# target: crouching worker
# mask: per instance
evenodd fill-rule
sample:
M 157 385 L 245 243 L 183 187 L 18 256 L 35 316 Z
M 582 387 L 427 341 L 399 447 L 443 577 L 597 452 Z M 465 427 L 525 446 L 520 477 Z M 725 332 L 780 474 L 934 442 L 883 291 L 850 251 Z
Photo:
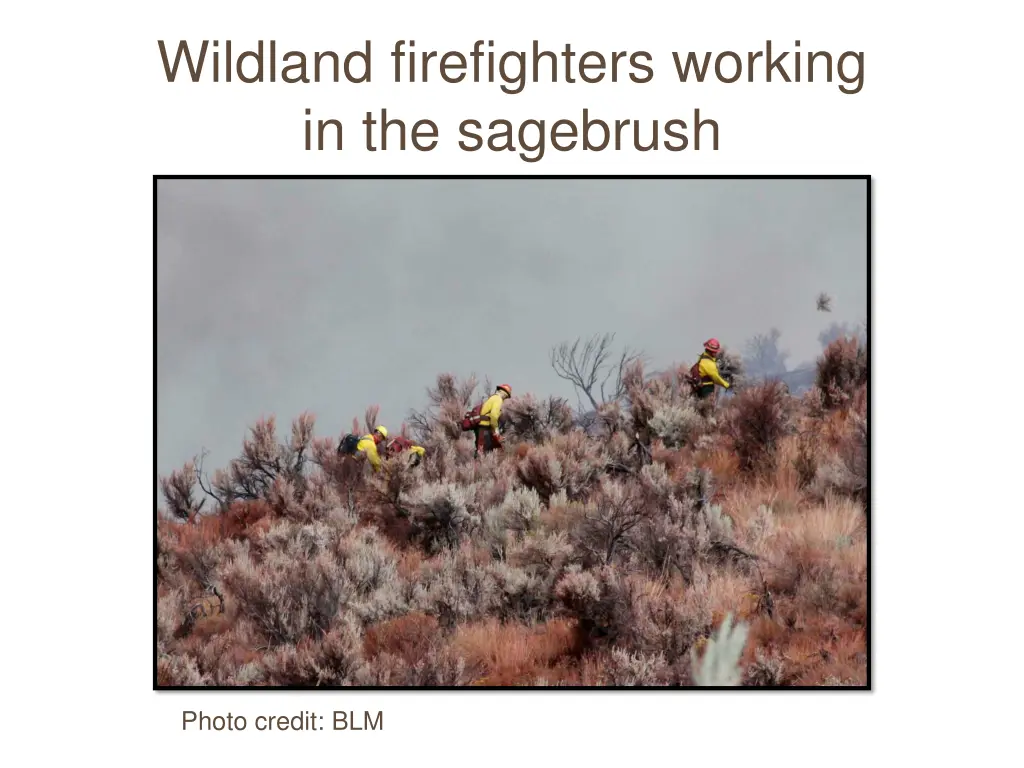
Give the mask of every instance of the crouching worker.
M 410 440 L 400 435 L 392 439 L 387 445 L 386 454 L 389 459 L 394 459 L 404 456 L 408 457 L 408 462 L 410 467 L 415 467 L 419 465 L 425 455 L 425 448 L 414 443 Z
M 500 418 L 503 401 L 512 397 L 511 387 L 507 384 L 500 384 L 495 391 L 481 406 L 479 424 L 475 427 L 476 441 L 475 459 L 482 453 L 486 453 L 503 447 L 503 441 L 499 429 Z
M 382 460 L 377 448 L 378 444 L 387 439 L 388 431 L 384 426 L 378 426 L 373 432 L 360 438 L 351 433 L 345 436 L 340 443 L 338 449 L 339 454 L 352 456 L 358 458 L 365 458 L 369 463 L 374 473 L 382 471 Z

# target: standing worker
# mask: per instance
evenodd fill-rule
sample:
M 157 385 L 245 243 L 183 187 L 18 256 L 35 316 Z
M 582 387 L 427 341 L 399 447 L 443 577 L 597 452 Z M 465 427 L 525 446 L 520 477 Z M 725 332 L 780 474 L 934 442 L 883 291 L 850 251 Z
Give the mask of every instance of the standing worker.
M 499 423 L 503 401 L 512 397 L 512 391 L 509 384 L 500 384 L 495 391 L 483 404 L 480 409 L 480 420 L 474 430 L 476 435 L 476 444 L 475 459 L 482 453 L 487 453 L 498 448 L 503 448 L 502 438 L 499 431 Z
M 691 379 L 693 383 L 696 396 L 707 404 L 705 408 L 713 404 L 716 385 L 729 390 L 730 384 L 720 375 L 716 360 L 721 348 L 719 341 L 714 337 L 705 342 L 704 351 L 691 369 Z

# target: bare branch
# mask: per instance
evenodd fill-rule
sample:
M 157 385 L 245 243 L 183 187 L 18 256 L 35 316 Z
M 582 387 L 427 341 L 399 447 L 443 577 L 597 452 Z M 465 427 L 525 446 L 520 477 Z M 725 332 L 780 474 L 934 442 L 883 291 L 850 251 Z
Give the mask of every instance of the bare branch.
M 595 335 L 584 341 L 579 337 L 573 343 L 564 342 L 551 349 L 549 357 L 551 366 L 559 377 L 571 383 L 577 391 L 577 396 L 583 394 L 594 410 L 598 410 L 602 404 L 620 400 L 625 394 L 624 374 L 632 363 L 641 358 L 641 353 L 625 349 L 616 363 L 610 362 L 615 333 L 602 335 Z
M 227 504 L 226 499 L 220 496 L 213 491 L 212 485 L 206 477 L 203 469 L 206 456 L 208 455 L 207 449 L 203 448 L 199 456 L 192 460 L 197 468 L 197 477 L 200 487 L 206 495 L 214 499 L 223 509 Z

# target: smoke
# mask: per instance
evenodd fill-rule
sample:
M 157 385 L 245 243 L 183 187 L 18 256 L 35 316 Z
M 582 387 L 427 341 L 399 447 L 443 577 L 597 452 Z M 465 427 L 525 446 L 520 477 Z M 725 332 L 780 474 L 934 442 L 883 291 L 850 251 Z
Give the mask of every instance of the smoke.
M 776 326 L 793 365 L 816 357 L 819 333 L 833 322 L 858 322 L 867 316 L 866 182 L 841 180 L 163 180 L 158 185 L 157 307 L 158 471 L 164 475 L 207 447 L 211 469 L 236 456 L 248 426 L 261 416 L 275 414 L 283 430 L 304 409 L 317 415 L 317 435 L 339 435 L 369 404 L 380 404 L 382 424 L 397 427 L 410 409 L 424 406 L 424 390 L 442 370 L 510 382 L 516 390 L 575 397 L 548 365 L 548 349 L 563 340 L 614 330 L 619 343 L 644 348 L 656 368 L 696 357 L 705 338 L 713 335 L 737 352 L 750 337 Z M 834 297 L 832 314 L 817 313 L 815 300 L 822 290 Z

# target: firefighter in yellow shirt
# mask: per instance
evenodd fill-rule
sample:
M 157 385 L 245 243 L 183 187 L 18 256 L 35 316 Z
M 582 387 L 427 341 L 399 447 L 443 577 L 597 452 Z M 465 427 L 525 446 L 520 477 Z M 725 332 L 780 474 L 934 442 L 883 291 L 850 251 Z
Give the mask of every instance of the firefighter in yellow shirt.
M 362 454 L 369 462 L 373 472 L 380 472 L 382 467 L 382 461 L 377 448 L 378 444 L 385 440 L 388 435 L 387 429 L 383 426 L 378 426 L 373 433 L 363 436 L 358 442 L 356 446 L 356 454 Z
M 409 466 L 414 467 L 420 463 L 425 455 L 425 448 L 414 443 L 410 440 L 400 435 L 392 439 L 387 445 L 386 454 L 389 459 L 393 459 L 405 454 L 408 458 Z
M 494 393 L 481 405 L 479 425 L 475 428 L 476 436 L 476 447 L 475 456 L 503 447 L 501 435 L 499 431 L 499 421 L 504 400 L 512 397 L 512 391 L 509 384 L 501 384 L 496 389 Z
M 714 394 L 716 385 L 728 390 L 730 385 L 719 373 L 716 359 L 721 349 L 719 341 L 713 337 L 704 344 L 704 351 L 691 371 L 695 381 L 697 396 L 702 400 L 707 400 Z

